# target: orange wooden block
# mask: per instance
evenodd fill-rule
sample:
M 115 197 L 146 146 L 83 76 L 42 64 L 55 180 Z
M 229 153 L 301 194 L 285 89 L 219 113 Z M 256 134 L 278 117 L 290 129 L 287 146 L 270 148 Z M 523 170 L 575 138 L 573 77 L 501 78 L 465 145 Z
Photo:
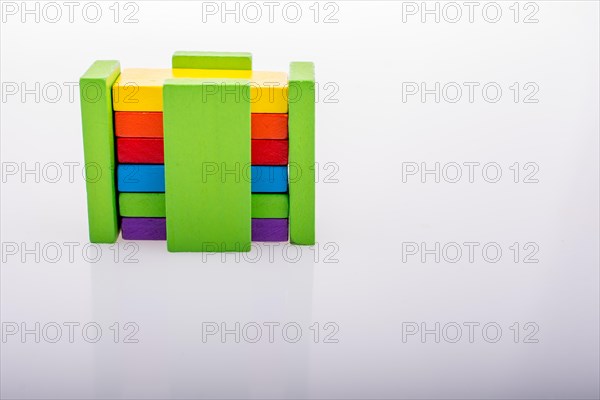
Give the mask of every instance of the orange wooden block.
M 277 114 L 271 113 L 267 114 L 257 113 L 253 113 L 251 116 L 251 139 L 288 139 L 288 114 Z
M 124 112 L 115 112 L 115 134 L 119 137 L 163 137 L 163 112 Z

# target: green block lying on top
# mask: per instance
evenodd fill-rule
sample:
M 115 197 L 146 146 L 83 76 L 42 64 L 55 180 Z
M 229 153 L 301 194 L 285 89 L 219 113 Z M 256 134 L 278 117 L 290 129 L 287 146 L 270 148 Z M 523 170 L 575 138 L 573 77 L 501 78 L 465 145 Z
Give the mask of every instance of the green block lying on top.
M 310 62 L 292 62 L 290 66 L 289 85 L 289 113 L 288 117 L 289 139 L 289 160 L 290 166 L 289 199 L 290 206 L 289 219 L 290 243 L 304 245 L 313 245 L 315 241 L 315 83 L 314 64 Z
M 199 69 L 209 69 L 232 70 L 252 70 L 252 57 L 251 53 L 243 52 L 211 52 L 189 51 L 177 51 L 172 58 L 172 68 Z
M 244 176 L 244 171 L 249 168 L 251 160 L 250 141 L 251 124 L 249 95 L 250 85 L 248 80 L 207 79 L 170 79 L 165 82 L 163 93 L 164 109 L 163 113 L 167 241 L 168 251 L 249 251 L 251 244 L 251 181 Z
M 119 193 L 119 211 L 121 216 L 128 217 L 166 217 L 165 202 L 165 193 Z M 265 218 L 274 219 L 288 218 L 288 195 L 276 193 L 272 194 L 255 193 L 251 195 L 251 217 L 255 219 Z
M 120 74 L 120 65 L 118 61 L 96 61 L 85 73 L 80 79 L 80 94 L 85 163 L 86 167 L 86 183 L 89 230 L 89 238 L 92 243 L 114 243 L 118 237 L 119 229 L 117 215 L 115 179 L 115 155 L 113 125 L 112 92 L 112 85 Z

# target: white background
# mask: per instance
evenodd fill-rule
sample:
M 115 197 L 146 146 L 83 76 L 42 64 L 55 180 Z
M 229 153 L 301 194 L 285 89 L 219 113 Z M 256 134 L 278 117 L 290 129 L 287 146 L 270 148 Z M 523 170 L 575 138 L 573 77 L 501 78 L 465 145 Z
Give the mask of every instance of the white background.
M 1 317 L 4 333 L 13 327 L 32 329 L 40 322 L 40 343 L 33 334 L 5 336 L 1 353 L 1 394 L 3 398 L 496 398 L 599 398 L 599 80 L 599 5 L 596 1 L 518 3 L 519 19 L 516 23 L 513 2 L 496 2 L 503 16 L 494 24 L 495 8 L 479 2 L 470 23 L 467 6 L 459 2 L 463 15 L 457 23 L 449 5 L 437 24 L 434 15 L 404 14 L 422 3 L 347 1 L 320 5 L 317 23 L 312 2 L 298 3 L 303 16 L 293 24 L 294 11 L 281 2 L 269 23 L 268 6 L 258 1 L 263 19 L 253 24 L 254 11 L 239 2 L 240 18 L 202 13 L 223 3 L 139 1 L 132 6 L 121 3 L 116 24 L 113 2 L 99 3 L 103 15 L 98 23 L 89 23 L 81 13 L 85 3 L 79 3 L 70 23 L 66 4 L 57 2 L 63 18 L 52 24 L 56 11 L 38 2 L 39 19 L 2 3 L 1 52 L 2 265 L 1 272 Z M 78 91 L 69 99 L 69 88 L 96 59 L 117 59 L 123 67 L 168 67 L 175 50 L 251 51 L 255 69 L 287 71 L 290 61 L 315 61 L 320 95 L 317 107 L 317 156 L 320 178 L 317 188 L 317 240 L 316 249 L 289 247 L 260 247 L 237 260 L 234 255 L 169 254 L 164 242 L 119 243 L 115 246 L 87 247 L 87 223 Z M 402 97 L 411 81 L 431 89 L 454 81 L 463 87 L 463 98 L 452 104 L 453 91 L 435 101 L 435 95 Z M 208 321 L 232 329 L 254 323 L 264 327 L 258 344 L 249 342 L 255 331 L 246 329 L 237 344 L 233 334 L 202 337 Z M 407 255 L 411 242 L 433 249 L 436 244 L 460 243 L 463 253 L 458 262 L 450 262 L 454 254 Z M 434 174 L 402 176 L 409 164 L 445 170 L 437 183 Z M 280 329 L 286 323 L 299 324 L 303 335 L 297 343 L 288 343 Z M 97 344 L 86 341 L 81 326 L 92 321 L 103 329 Z M 486 101 L 480 89 L 492 81 L 503 90 L 498 102 Z M 487 242 L 503 250 L 497 263 L 485 259 L 481 249 Z M 123 343 L 126 322 L 136 323 L 138 343 Z M 434 334 L 405 336 L 409 326 L 434 330 L 439 322 L 439 344 Z M 499 165 L 502 175 L 497 183 L 488 182 L 495 174 L 482 175 L 483 164 Z M 280 323 L 271 344 L 264 322 Z M 480 162 L 470 183 L 464 163 Z M 502 328 L 502 336 L 493 344 L 494 328 L 482 334 L 483 325 Z M 479 242 L 471 263 L 464 242 Z M 471 103 L 464 82 L 479 83 Z M 536 170 L 533 182 L 525 183 L 526 163 Z M 63 327 L 63 336 L 54 344 L 53 322 Z M 462 179 L 451 184 L 456 171 L 451 163 L 462 165 Z M 70 344 L 67 322 L 79 323 Z M 478 323 L 471 343 L 465 323 Z M 123 18 L 133 10 L 138 23 L 123 23 Z M 521 92 L 517 103 L 510 87 L 517 81 Z M 324 343 L 335 326 L 337 343 Z M 120 323 L 117 344 L 110 326 Z M 463 335 L 452 344 L 456 323 Z M 522 96 L 539 88 L 529 104 Z M 519 162 L 518 183 L 510 167 Z M 523 262 L 532 250 L 537 263 Z M 65 163 L 75 163 L 73 180 Z M 319 338 L 309 328 L 319 322 Z M 530 12 L 537 23 L 522 22 Z M 513 243 L 520 248 L 516 263 Z M 515 321 L 520 334 L 515 344 Z

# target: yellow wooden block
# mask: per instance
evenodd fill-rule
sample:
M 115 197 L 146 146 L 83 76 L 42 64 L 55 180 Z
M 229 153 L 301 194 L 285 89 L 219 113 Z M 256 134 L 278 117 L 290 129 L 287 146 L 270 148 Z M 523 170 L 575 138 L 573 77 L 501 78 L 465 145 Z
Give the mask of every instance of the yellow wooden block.
M 135 69 L 124 69 L 113 86 L 113 105 L 114 111 L 130 111 L 163 112 L 163 84 L 166 79 L 179 78 L 217 78 L 250 79 L 250 100 L 252 113 L 288 113 L 288 78 L 286 72 L 275 72 L 232 70 L 167 69 Z

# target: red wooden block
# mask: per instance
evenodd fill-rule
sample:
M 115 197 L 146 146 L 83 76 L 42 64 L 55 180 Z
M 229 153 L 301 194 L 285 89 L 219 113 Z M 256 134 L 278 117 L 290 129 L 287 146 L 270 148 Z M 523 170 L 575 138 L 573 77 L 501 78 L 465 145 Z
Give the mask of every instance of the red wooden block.
M 288 164 L 288 140 L 270 140 L 264 139 L 262 140 L 251 140 L 251 161 L 252 165 L 269 165 L 282 166 Z
M 253 113 L 251 116 L 251 135 L 252 139 L 288 139 L 288 114 L 267 114 Z
M 114 112 L 115 130 L 116 137 L 163 137 L 163 112 Z
M 117 159 L 119 163 L 148 164 L 164 164 L 164 142 L 162 138 L 121 138 L 117 138 Z

